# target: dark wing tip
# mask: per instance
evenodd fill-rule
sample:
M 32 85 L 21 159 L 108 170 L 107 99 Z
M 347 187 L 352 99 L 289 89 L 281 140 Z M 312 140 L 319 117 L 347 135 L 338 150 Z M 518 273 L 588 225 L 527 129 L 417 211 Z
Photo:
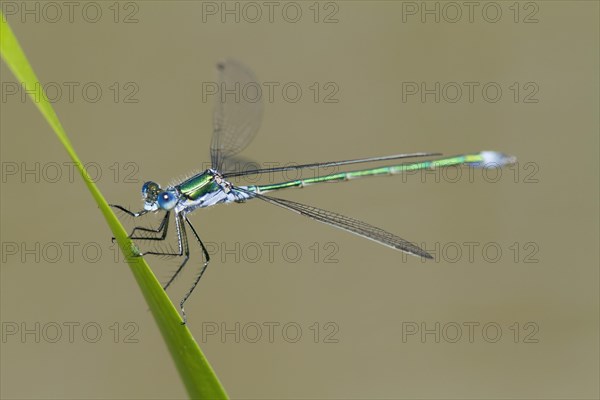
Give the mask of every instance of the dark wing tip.
M 408 254 L 426 259 L 433 259 L 434 257 L 424 250 L 418 246 L 412 243 L 408 243 L 408 247 L 405 242 L 404 244 L 403 242 L 403 246 L 394 246 L 395 248 Z

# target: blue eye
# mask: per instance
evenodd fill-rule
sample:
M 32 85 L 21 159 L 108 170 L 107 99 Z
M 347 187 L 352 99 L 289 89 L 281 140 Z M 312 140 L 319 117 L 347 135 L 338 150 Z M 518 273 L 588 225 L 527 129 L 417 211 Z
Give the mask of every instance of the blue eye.
M 175 194 L 175 193 L 168 191 L 164 191 L 160 193 L 159 193 L 157 201 L 160 208 L 167 210 L 172 210 L 170 209 L 174 208 L 177 203 L 177 198 Z

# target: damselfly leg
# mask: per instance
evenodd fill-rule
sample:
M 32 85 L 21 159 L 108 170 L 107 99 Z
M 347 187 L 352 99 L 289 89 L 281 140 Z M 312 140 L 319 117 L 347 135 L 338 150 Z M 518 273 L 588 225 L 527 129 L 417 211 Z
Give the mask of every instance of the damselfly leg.
M 128 237 L 131 239 L 142 240 L 165 240 L 167 235 L 168 229 L 168 225 L 170 216 L 170 212 L 166 212 L 158 228 L 156 229 L 138 226 L 134 227 L 132 231 Z M 122 206 L 110 204 L 108 205 L 119 210 L 134 218 L 139 217 L 148 213 L 146 209 L 139 212 L 133 212 L 129 210 Z M 135 231 L 141 231 L 151 233 L 161 233 L 160 237 L 144 236 L 135 236 Z
M 187 317 L 184 309 L 184 305 L 201 279 L 210 261 L 210 257 L 206 248 L 195 229 L 187 217 L 181 213 L 176 213 L 175 220 L 175 225 L 177 234 L 178 252 L 168 252 L 156 251 L 140 252 L 139 256 L 147 255 L 184 257 L 182 262 L 163 288 L 165 291 L 170 286 L 183 269 L 189 260 L 190 254 L 189 243 L 185 223 L 189 226 L 203 253 L 205 260 L 192 286 L 186 293 L 180 303 L 180 307 L 183 319 L 182 324 L 187 324 Z M 128 237 L 135 240 L 165 240 L 167 235 L 171 211 L 167 211 L 157 229 L 136 226 Z M 118 209 L 133 217 L 138 217 L 148 213 L 147 209 L 139 212 L 133 212 L 119 205 L 109 205 Z M 160 233 L 160 237 L 134 236 L 136 231 L 140 231 L 154 233 Z
M 182 313 L 183 319 L 182 324 L 186 324 L 187 318 L 184 308 L 184 304 L 190 296 L 201 279 L 210 261 L 210 257 L 208 252 L 197 232 L 187 217 L 188 216 L 183 216 L 183 218 L 190 228 L 201 247 L 205 260 L 203 265 L 191 288 L 188 291 L 183 298 L 180 303 L 180 308 Z

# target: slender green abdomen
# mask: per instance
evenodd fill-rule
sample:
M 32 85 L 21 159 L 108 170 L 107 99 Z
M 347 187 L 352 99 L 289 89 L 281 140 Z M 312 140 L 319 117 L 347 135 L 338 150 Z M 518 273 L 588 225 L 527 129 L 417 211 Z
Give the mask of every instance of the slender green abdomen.
M 473 165 L 478 165 L 484 163 L 484 157 L 480 154 L 468 154 L 436 160 L 430 160 L 421 162 L 401 164 L 401 165 L 374 168 L 339 173 L 318 177 L 294 180 L 268 185 L 262 185 L 250 186 L 249 189 L 260 193 L 263 192 L 295 187 L 301 187 L 317 183 L 343 181 L 358 178 L 372 176 L 381 176 L 398 174 L 411 171 L 440 168 L 464 164 Z

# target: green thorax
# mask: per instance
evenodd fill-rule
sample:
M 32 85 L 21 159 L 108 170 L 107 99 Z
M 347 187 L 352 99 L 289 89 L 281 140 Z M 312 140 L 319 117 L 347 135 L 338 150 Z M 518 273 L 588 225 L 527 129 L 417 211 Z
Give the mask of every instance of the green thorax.
M 181 194 L 190 200 L 195 200 L 210 192 L 218 190 L 219 188 L 218 184 L 214 181 L 214 176 L 207 172 L 203 172 L 192 177 L 186 180 L 177 186 L 177 188 Z

